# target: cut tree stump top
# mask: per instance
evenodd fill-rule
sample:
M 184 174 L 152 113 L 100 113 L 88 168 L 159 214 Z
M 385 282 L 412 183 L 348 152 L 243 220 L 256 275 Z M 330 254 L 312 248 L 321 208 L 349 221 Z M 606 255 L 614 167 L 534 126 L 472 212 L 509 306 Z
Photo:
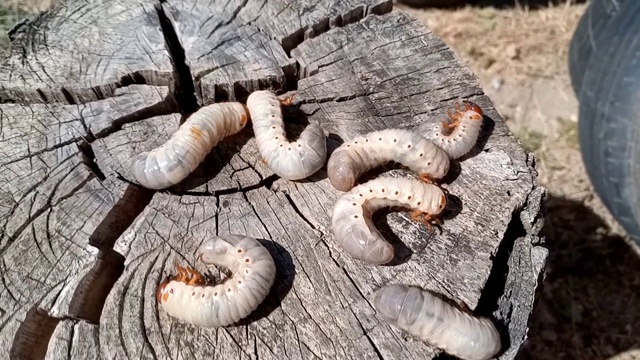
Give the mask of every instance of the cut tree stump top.
M 371 306 L 370 294 L 385 284 L 400 282 L 430 290 L 494 320 L 503 335 L 504 351 L 500 359 L 513 359 L 524 339 L 547 254 L 539 234 L 543 220 L 541 205 L 545 192 L 535 181 L 534 158 L 518 144 L 472 74 L 446 45 L 413 17 L 392 10 L 392 1 L 373 0 L 321 1 L 230 0 L 223 3 L 203 1 L 70 1 L 18 26 L 11 32 L 12 50 L 3 57 L 0 75 L 0 324 L 0 357 L 27 359 L 178 359 L 182 358 L 293 359 L 338 358 L 431 359 L 441 351 L 383 322 Z M 130 158 L 165 142 L 187 116 L 202 106 L 221 101 L 245 101 L 250 92 L 262 89 L 295 95 L 294 106 L 287 110 L 287 129 L 295 133 L 308 124 L 321 124 L 327 133 L 329 150 L 359 134 L 386 128 L 414 128 L 439 121 L 458 99 L 469 99 L 485 109 L 484 129 L 474 150 L 454 165 L 443 187 L 450 191 L 448 214 L 439 232 L 410 221 L 407 212 L 388 212 L 376 218 L 376 224 L 397 249 L 398 261 L 388 266 L 367 265 L 348 256 L 334 241 L 330 224 L 332 208 L 340 194 L 326 178 L 326 167 L 306 181 L 293 182 L 278 178 L 261 162 L 251 126 L 220 143 L 189 178 L 170 189 L 154 192 L 137 186 L 128 172 Z M 198 328 L 167 316 L 157 305 L 154 293 L 161 279 L 174 271 L 173 262 L 202 266 L 194 260 L 194 251 L 206 238 L 228 232 L 260 238 L 276 260 L 277 279 L 269 296 L 251 316 L 238 325 L 216 329 Z

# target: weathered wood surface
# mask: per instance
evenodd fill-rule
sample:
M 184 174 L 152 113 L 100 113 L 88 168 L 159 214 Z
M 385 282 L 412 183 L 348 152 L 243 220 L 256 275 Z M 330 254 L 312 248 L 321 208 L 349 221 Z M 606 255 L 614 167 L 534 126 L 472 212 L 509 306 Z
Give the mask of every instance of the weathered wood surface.
M 520 147 L 472 75 L 437 37 L 408 15 L 391 11 L 391 1 L 376 0 L 322 1 L 167 1 L 70 1 L 14 30 L 13 47 L 0 69 L 0 251 L 0 357 L 66 359 L 215 358 L 367 358 L 406 359 L 435 357 L 440 351 L 381 322 L 369 302 L 370 293 L 388 282 L 402 282 L 436 291 L 480 314 L 493 316 L 505 338 L 504 359 L 512 359 L 526 337 L 528 319 L 547 256 L 539 235 L 543 219 L 540 208 L 545 191 L 536 185 L 533 158 Z M 290 130 L 299 130 L 307 123 L 323 124 L 330 148 L 360 133 L 390 127 L 414 127 L 437 121 L 457 98 L 471 99 L 486 110 L 485 126 L 477 148 L 454 168 L 445 186 L 453 196 L 442 231 L 430 233 L 403 213 L 384 214 L 376 220 L 390 240 L 397 244 L 399 257 L 393 266 L 368 266 L 351 258 L 335 245 L 330 228 L 331 211 L 340 193 L 330 186 L 324 169 L 307 181 L 289 182 L 274 176 L 260 159 L 250 126 L 218 146 L 192 176 L 168 191 L 152 192 L 133 185 L 127 170 L 131 156 L 165 142 L 184 116 L 213 101 L 240 100 L 258 88 L 295 93 L 295 106 L 287 118 Z M 193 252 L 207 236 L 234 232 L 263 239 L 276 261 L 279 277 L 268 299 L 242 325 L 221 329 L 196 328 L 169 318 L 155 303 L 155 288 L 176 262 L 196 264 Z

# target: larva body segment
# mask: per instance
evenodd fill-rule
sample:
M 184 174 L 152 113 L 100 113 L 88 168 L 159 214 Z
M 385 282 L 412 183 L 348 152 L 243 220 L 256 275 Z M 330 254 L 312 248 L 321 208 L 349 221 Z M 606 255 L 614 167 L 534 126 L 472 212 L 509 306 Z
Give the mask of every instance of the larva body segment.
M 448 112 L 449 116 L 449 121 L 444 121 L 438 124 L 428 127 L 424 133 L 424 137 L 431 140 L 446 153 L 451 160 L 457 159 L 468 153 L 476 143 L 482 126 L 483 112 L 479 106 L 470 102 L 466 101 L 462 105 L 456 104 L 455 112 Z
M 332 219 L 332 230 L 338 244 L 353 257 L 371 264 L 385 264 L 393 259 L 394 253 L 392 245 L 386 241 L 373 224 L 372 215 L 378 210 L 385 207 L 401 206 L 415 209 L 412 218 L 423 217 L 423 221 L 429 221 L 433 216 L 441 213 L 446 205 L 446 195 L 438 186 L 413 179 L 390 177 L 386 176 L 377 178 L 360 185 L 356 186 L 339 198 L 334 207 Z
M 178 275 L 168 278 L 159 285 L 157 292 L 157 299 L 164 311 L 171 316 L 188 323 L 204 327 L 218 327 L 230 325 L 246 317 L 262 303 L 268 294 L 275 280 L 276 268 L 272 256 L 256 239 L 245 236 L 228 234 L 207 240 L 199 248 L 196 257 L 207 264 L 223 267 L 231 271 L 232 275 L 223 282 L 213 286 L 206 285 L 202 275 L 195 270 L 178 266 Z
M 391 161 L 400 163 L 430 179 L 438 179 L 444 177 L 449 170 L 450 162 L 446 153 L 419 134 L 412 131 L 401 129 L 387 129 L 373 132 L 355 138 L 348 142 L 344 143 L 333 152 L 328 162 L 327 169 L 329 180 L 334 187 L 341 191 L 348 191 L 355 185 L 357 180 L 364 172 Z
M 501 343 L 500 336 L 495 326 L 489 319 L 474 317 L 453 307 L 427 291 L 401 284 L 394 284 L 381 288 L 373 294 L 373 306 L 383 319 L 392 325 L 437 347 L 452 355 L 468 360 L 486 360 L 495 356 L 501 350 Z
M 171 137 L 166 143 L 150 151 L 144 152 L 134 157 L 130 167 L 130 172 L 139 184 L 150 189 L 163 189 L 179 183 L 195 170 L 213 148 L 222 139 L 238 132 L 245 127 L 249 115 L 243 104 L 235 102 L 213 104 L 203 107 L 189 117 Z
M 315 173 L 323 166 L 326 159 L 326 140 L 324 131 L 320 126 L 313 124 L 308 125 L 295 142 L 289 142 L 286 135 L 280 102 L 274 93 L 267 91 L 255 91 L 248 96 L 247 107 L 252 119 L 254 132 L 259 152 L 272 171 L 282 178 L 290 180 L 299 180 L 307 177 Z

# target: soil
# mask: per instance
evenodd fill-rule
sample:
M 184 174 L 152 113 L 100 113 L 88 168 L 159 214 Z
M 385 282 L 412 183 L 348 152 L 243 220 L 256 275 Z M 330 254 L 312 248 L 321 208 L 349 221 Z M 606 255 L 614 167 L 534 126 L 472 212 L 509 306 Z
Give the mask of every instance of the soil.
M 570 2 L 527 8 L 528 0 L 512 0 L 516 6 L 491 6 L 492 1 L 475 1 L 476 5 L 449 9 L 418 9 L 395 3 L 395 11 L 405 11 L 420 20 L 447 43 L 476 74 L 482 86 L 523 146 L 536 155 L 539 183 L 548 188 L 546 225 L 544 230 L 549 254 L 546 276 L 535 311 L 531 318 L 528 342 L 519 357 L 523 359 L 614 359 L 619 360 L 640 359 L 640 305 L 636 305 L 636 294 L 640 293 L 640 251 L 628 238 L 594 193 L 583 165 L 578 142 L 578 103 L 569 82 L 567 59 L 569 42 L 576 26 L 587 5 Z M 0 50 L 8 45 L 7 30 L 24 15 L 47 9 L 57 0 L 0 0 Z

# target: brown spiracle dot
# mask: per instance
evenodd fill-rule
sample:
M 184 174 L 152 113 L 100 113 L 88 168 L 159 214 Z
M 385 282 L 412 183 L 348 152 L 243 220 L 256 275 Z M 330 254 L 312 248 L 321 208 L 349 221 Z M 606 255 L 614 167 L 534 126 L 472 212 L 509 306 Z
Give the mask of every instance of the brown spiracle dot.
M 283 144 L 280 144 L 280 147 L 283 147 Z
M 412 146 L 410 143 L 407 147 L 407 148 L 411 148 Z
M 239 285 L 243 283 L 242 282 L 241 280 L 238 280 L 238 283 Z
M 363 197 L 363 194 L 359 194 L 360 197 Z
M 410 200 L 412 197 L 413 196 L 408 196 L 408 200 Z
M 174 290 L 173 292 L 173 288 L 171 288 L 169 292 L 171 294 L 173 294 Z
M 382 141 L 382 138 L 379 138 L 379 141 Z
M 456 141 L 458 140 L 455 138 L 451 140 Z
M 397 139 L 394 139 L 393 141 L 394 143 L 397 142 Z
M 278 137 L 277 135 L 275 138 L 276 140 L 280 138 Z
M 371 192 L 369 193 L 373 193 L 373 190 L 372 189 L 368 190 Z
M 347 147 L 350 147 L 350 145 L 347 145 Z
M 242 253 L 243 250 L 242 249 L 238 249 L 237 251 L 238 253 Z
M 431 162 L 427 162 L 427 166 L 430 166 L 431 164 Z
M 420 157 L 423 157 L 424 154 L 420 153 L 422 154 L 419 154 Z
M 291 150 L 290 146 L 288 149 L 289 150 Z
M 466 126 L 462 126 L 462 129 L 466 129 Z
M 418 202 L 417 205 L 420 206 L 421 204 L 421 202 Z
M 354 144 L 357 144 L 359 142 L 355 141 Z
M 249 272 L 248 268 L 247 270 L 246 268 L 245 273 L 248 274 Z
M 358 218 L 358 215 L 354 215 L 354 218 Z
M 201 296 L 201 298 L 204 298 L 205 296 L 204 292 Z
M 218 294 L 218 292 L 214 292 L 214 296 L 217 296 Z
M 195 296 L 195 292 L 192 292 L 192 296 Z
M 228 287 L 227 292 L 231 292 L 231 288 L 229 288 Z
M 399 192 L 397 191 L 396 190 L 395 195 L 398 195 Z
M 357 204 L 355 203 L 351 204 L 354 206 L 357 206 Z
M 276 126 L 272 126 L 272 129 L 276 129 Z
M 368 142 L 368 139 L 365 139 L 365 142 Z
M 247 257 L 245 260 L 246 263 L 249 263 L 250 261 L 249 257 L 248 259 Z
M 301 144 L 298 144 L 298 147 L 301 147 Z
M 381 193 L 382 191 L 384 194 L 385 190 L 386 189 L 381 189 Z

